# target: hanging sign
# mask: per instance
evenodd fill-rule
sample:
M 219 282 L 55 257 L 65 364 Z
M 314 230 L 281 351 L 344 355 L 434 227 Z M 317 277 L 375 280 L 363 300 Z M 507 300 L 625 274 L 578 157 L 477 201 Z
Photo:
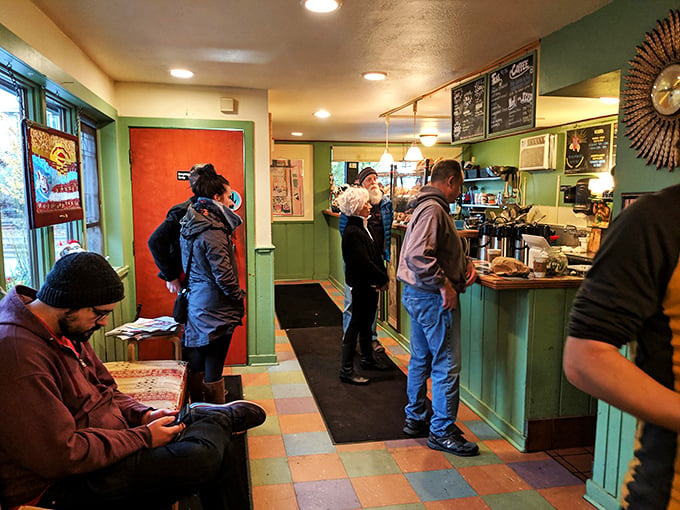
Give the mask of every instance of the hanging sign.
M 536 51 L 489 73 L 489 80 L 489 107 L 488 134 L 492 135 L 534 128 L 535 123 L 536 81 L 537 77 L 536 60 Z
M 484 76 L 452 89 L 452 143 L 482 139 L 485 135 L 486 101 L 486 74 Z

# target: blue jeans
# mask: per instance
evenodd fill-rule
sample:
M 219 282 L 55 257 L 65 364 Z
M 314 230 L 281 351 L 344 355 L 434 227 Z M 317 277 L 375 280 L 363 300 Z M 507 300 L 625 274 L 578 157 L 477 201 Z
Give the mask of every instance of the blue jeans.
M 245 489 L 247 481 L 240 480 L 231 435 L 231 421 L 218 413 L 211 414 L 188 425 L 178 439 L 162 447 L 144 448 L 110 466 L 88 473 L 72 476 L 57 482 L 48 489 L 41 498 L 40 503 L 48 508 L 65 509 L 165 509 L 173 502 L 198 492 L 204 509 L 221 510 L 245 510 L 250 508 L 249 497 Z
M 425 292 L 409 285 L 404 285 L 402 302 L 411 319 L 410 356 L 407 385 L 408 404 L 405 408 L 406 419 L 421 421 L 427 421 L 427 411 L 426 402 L 428 377 L 432 378 L 432 416 L 430 426 L 430 433 L 435 436 L 442 437 L 450 435 L 457 416 L 459 404 L 459 380 L 461 351 L 460 328 L 460 306 L 452 311 L 444 310 L 440 293 Z
M 352 317 L 352 289 L 349 285 L 345 284 L 344 293 L 343 322 L 343 333 L 346 332 Z M 378 310 L 376 306 L 376 308 L 371 328 L 372 336 L 372 341 L 378 340 L 377 331 Z

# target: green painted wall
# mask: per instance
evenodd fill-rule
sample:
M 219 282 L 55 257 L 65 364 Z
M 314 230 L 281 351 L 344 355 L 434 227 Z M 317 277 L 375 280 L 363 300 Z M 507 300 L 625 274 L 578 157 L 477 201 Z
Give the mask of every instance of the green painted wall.
M 329 277 L 330 266 L 329 258 L 328 225 L 323 214 L 323 209 L 328 209 L 329 187 L 329 175 L 331 167 L 331 149 L 333 144 L 329 142 L 313 142 L 313 149 L 313 221 L 275 221 L 272 225 L 272 242 L 276 248 L 274 259 L 275 280 L 312 279 L 325 279 Z
M 544 94 L 617 69 L 622 70 L 622 84 L 629 67 L 628 62 L 636 53 L 636 46 L 645 41 L 645 33 L 655 29 L 657 19 L 664 19 L 670 10 L 680 7 L 675 0 L 616 0 L 598 11 L 542 39 L 541 44 L 541 58 L 539 72 L 540 92 Z M 637 158 L 636 152 L 629 147 L 629 142 L 625 135 L 625 126 L 620 118 L 620 128 L 618 133 L 616 182 L 614 212 L 618 212 L 621 192 L 654 191 L 680 182 L 680 172 L 669 173 L 667 169 L 658 170 L 645 164 L 644 160 Z
M 547 93 L 617 69 L 622 70 L 622 88 L 629 68 L 628 63 L 636 53 L 636 46 L 645 40 L 645 34 L 655 29 L 657 19 L 664 19 L 671 10 L 680 7 L 675 0 L 616 0 L 600 10 L 542 39 L 539 83 L 541 93 Z M 612 407 L 600 402 L 598 409 L 598 419 L 593 476 L 587 483 L 586 499 L 601 508 L 613 509 L 620 508 L 617 499 L 620 495 L 622 475 L 631 456 L 635 420 Z M 614 214 L 620 209 L 620 193 L 627 192 L 654 191 L 680 182 L 680 172 L 669 173 L 667 169 L 658 170 L 645 164 L 630 147 L 625 135 L 626 129 L 619 114 L 620 128 L 618 132 Z
M 583 178 L 587 174 L 569 175 L 564 173 L 565 166 L 566 132 L 573 129 L 604 124 L 614 124 L 618 117 L 612 116 L 603 118 L 537 130 L 529 134 L 514 135 L 472 144 L 468 147 L 468 153 L 476 158 L 476 163 L 483 167 L 495 165 L 519 166 L 520 140 L 526 137 L 548 133 L 557 135 L 557 163 L 555 171 L 523 172 L 522 175 L 526 177 L 527 183 L 526 189 L 527 193 L 526 200 L 527 204 L 550 206 L 555 206 L 558 190 L 558 178 L 561 185 L 575 185 L 578 178 Z M 490 192 L 503 189 L 504 182 L 498 183 L 484 183 Z M 560 193 L 560 205 L 568 205 L 563 203 L 563 194 Z

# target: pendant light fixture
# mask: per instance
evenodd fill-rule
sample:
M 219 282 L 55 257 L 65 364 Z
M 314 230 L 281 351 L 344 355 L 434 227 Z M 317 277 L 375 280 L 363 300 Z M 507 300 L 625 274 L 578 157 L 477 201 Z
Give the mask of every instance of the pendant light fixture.
M 379 164 L 380 167 L 389 169 L 390 165 L 394 164 L 394 159 L 390 152 L 388 148 L 389 132 L 389 116 L 386 116 L 385 120 L 386 130 L 385 145 L 385 149 L 380 159 Z
M 417 147 L 416 142 L 416 120 L 417 106 L 417 102 L 413 102 L 413 141 L 404 158 L 404 161 L 415 162 L 422 161 L 423 157 L 421 150 Z

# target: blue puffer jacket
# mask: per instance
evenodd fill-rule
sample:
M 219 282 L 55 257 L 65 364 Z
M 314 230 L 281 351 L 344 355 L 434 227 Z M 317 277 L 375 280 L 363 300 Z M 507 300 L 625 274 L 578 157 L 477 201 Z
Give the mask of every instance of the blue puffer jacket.
M 244 300 L 245 292 L 240 288 L 237 268 L 231 234 L 242 222 L 237 214 L 211 199 L 201 198 L 190 207 L 181 222 L 181 246 L 183 267 L 186 273 L 190 249 L 193 252 L 188 277 L 188 320 L 185 326 L 184 343 L 185 347 L 200 347 L 218 339 L 232 334 L 237 325 L 241 325 L 244 314 Z

